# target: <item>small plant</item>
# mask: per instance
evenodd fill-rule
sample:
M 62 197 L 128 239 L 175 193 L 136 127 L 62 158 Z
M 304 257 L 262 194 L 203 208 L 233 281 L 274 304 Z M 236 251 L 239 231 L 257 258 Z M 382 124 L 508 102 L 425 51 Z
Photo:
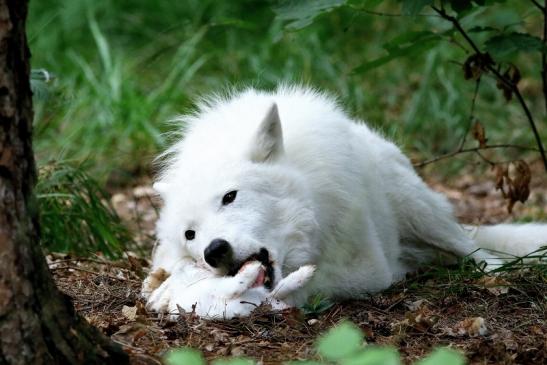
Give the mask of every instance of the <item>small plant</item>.
M 119 258 L 124 250 L 132 245 L 133 241 L 129 231 L 122 223 L 119 217 L 109 202 L 106 192 L 100 188 L 96 181 L 86 174 L 84 167 L 66 162 L 48 164 L 39 169 L 39 181 L 36 187 L 36 195 L 39 208 L 42 243 L 45 248 L 51 251 L 73 253 L 79 255 L 88 255 L 99 251 L 109 258 Z
M 316 315 L 326 311 L 334 305 L 334 302 L 328 298 L 323 296 L 319 294 L 315 294 L 317 295 L 312 296 L 302 308 L 305 315 Z
M 351 322 L 345 321 L 330 330 L 316 341 L 316 350 L 320 360 L 290 361 L 287 365 L 325 365 L 329 364 L 346 365 L 401 365 L 400 356 L 396 349 L 389 347 L 383 347 L 371 345 L 367 345 L 361 330 Z M 417 362 L 416 365 L 462 365 L 466 363 L 464 357 L 456 351 L 444 348 L 438 348 L 425 358 Z M 199 351 L 188 348 L 182 348 L 170 352 L 165 358 L 165 364 L 170 365 L 205 365 L 206 361 Z M 244 357 L 213 360 L 212 365 L 251 365 L 257 363 Z

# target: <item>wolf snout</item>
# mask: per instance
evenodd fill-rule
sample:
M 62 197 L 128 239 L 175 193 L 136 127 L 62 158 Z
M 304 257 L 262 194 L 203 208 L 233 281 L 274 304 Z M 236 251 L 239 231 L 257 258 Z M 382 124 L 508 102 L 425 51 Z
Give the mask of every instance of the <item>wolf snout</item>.
M 216 268 L 220 266 L 229 266 L 231 263 L 233 255 L 233 251 L 231 246 L 229 242 L 221 238 L 217 238 L 212 241 L 204 250 L 204 259 L 211 267 Z

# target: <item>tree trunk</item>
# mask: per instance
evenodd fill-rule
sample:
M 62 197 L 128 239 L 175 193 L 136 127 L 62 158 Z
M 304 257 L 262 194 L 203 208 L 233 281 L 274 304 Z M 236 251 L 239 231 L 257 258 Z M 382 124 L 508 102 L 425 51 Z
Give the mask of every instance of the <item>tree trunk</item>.
M 37 219 L 37 207 L 33 196 L 36 174 L 32 146 L 32 105 L 29 78 L 29 53 L 25 33 L 28 0 L 0 0 L 0 364 L 127 364 L 127 355 L 116 345 L 76 314 L 68 297 L 60 293 L 55 286 L 39 245 L 39 229 Z

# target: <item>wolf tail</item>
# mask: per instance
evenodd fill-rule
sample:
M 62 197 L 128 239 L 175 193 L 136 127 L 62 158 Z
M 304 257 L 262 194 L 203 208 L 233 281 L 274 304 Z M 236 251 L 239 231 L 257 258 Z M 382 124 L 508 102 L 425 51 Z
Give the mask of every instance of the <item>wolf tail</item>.
M 538 253 L 530 256 L 536 257 L 532 261 L 537 261 L 539 256 L 543 255 L 544 259 L 547 259 L 547 224 L 532 223 L 528 224 L 503 224 L 488 226 L 463 226 L 479 248 L 487 250 L 496 257 L 505 260 L 527 256 L 534 252 Z M 545 246 L 545 250 L 540 249 Z

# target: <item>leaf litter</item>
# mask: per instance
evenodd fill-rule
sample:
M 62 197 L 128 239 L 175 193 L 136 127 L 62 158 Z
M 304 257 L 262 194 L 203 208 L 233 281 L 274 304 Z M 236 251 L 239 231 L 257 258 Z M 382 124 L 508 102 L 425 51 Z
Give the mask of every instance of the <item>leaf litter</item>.
M 405 363 L 413 362 L 440 346 L 448 346 L 464 353 L 470 364 L 538 364 L 547 362 L 547 269 L 540 267 L 488 275 L 469 269 L 469 264 L 448 268 L 430 267 L 413 274 L 384 292 L 370 296 L 365 299 L 311 307 L 300 310 L 273 311 L 267 306 L 258 307 L 251 317 L 226 321 L 203 321 L 190 312 L 183 315 L 175 322 L 169 322 L 159 314 L 147 313 L 139 296 L 141 282 L 149 266 L 149 261 L 127 252 L 124 260 L 112 262 L 99 255 L 92 258 L 80 258 L 62 254 L 49 254 L 47 260 L 60 290 L 71 298 L 77 311 L 92 324 L 123 347 L 130 355 L 133 364 L 157 364 L 170 348 L 187 346 L 199 349 L 208 360 L 221 356 L 248 356 L 263 364 L 277 364 L 289 360 L 317 359 L 314 347 L 317 337 L 336 324 L 349 320 L 363 331 L 365 343 L 395 346 L 400 352 Z M 429 181 L 434 188 L 448 195 L 455 204 L 456 215 L 466 223 L 496 223 L 518 215 L 546 219 L 547 186 L 532 180 L 530 196 L 526 205 L 515 205 L 511 215 L 502 196 L 496 192 L 492 177 L 478 182 L 475 176 L 465 175 L 451 184 Z M 116 192 L 114 205 L 133 230 L 142 246 L 149 250 L 154 243 L 153 228 L 159 203 L 147 185 Z

